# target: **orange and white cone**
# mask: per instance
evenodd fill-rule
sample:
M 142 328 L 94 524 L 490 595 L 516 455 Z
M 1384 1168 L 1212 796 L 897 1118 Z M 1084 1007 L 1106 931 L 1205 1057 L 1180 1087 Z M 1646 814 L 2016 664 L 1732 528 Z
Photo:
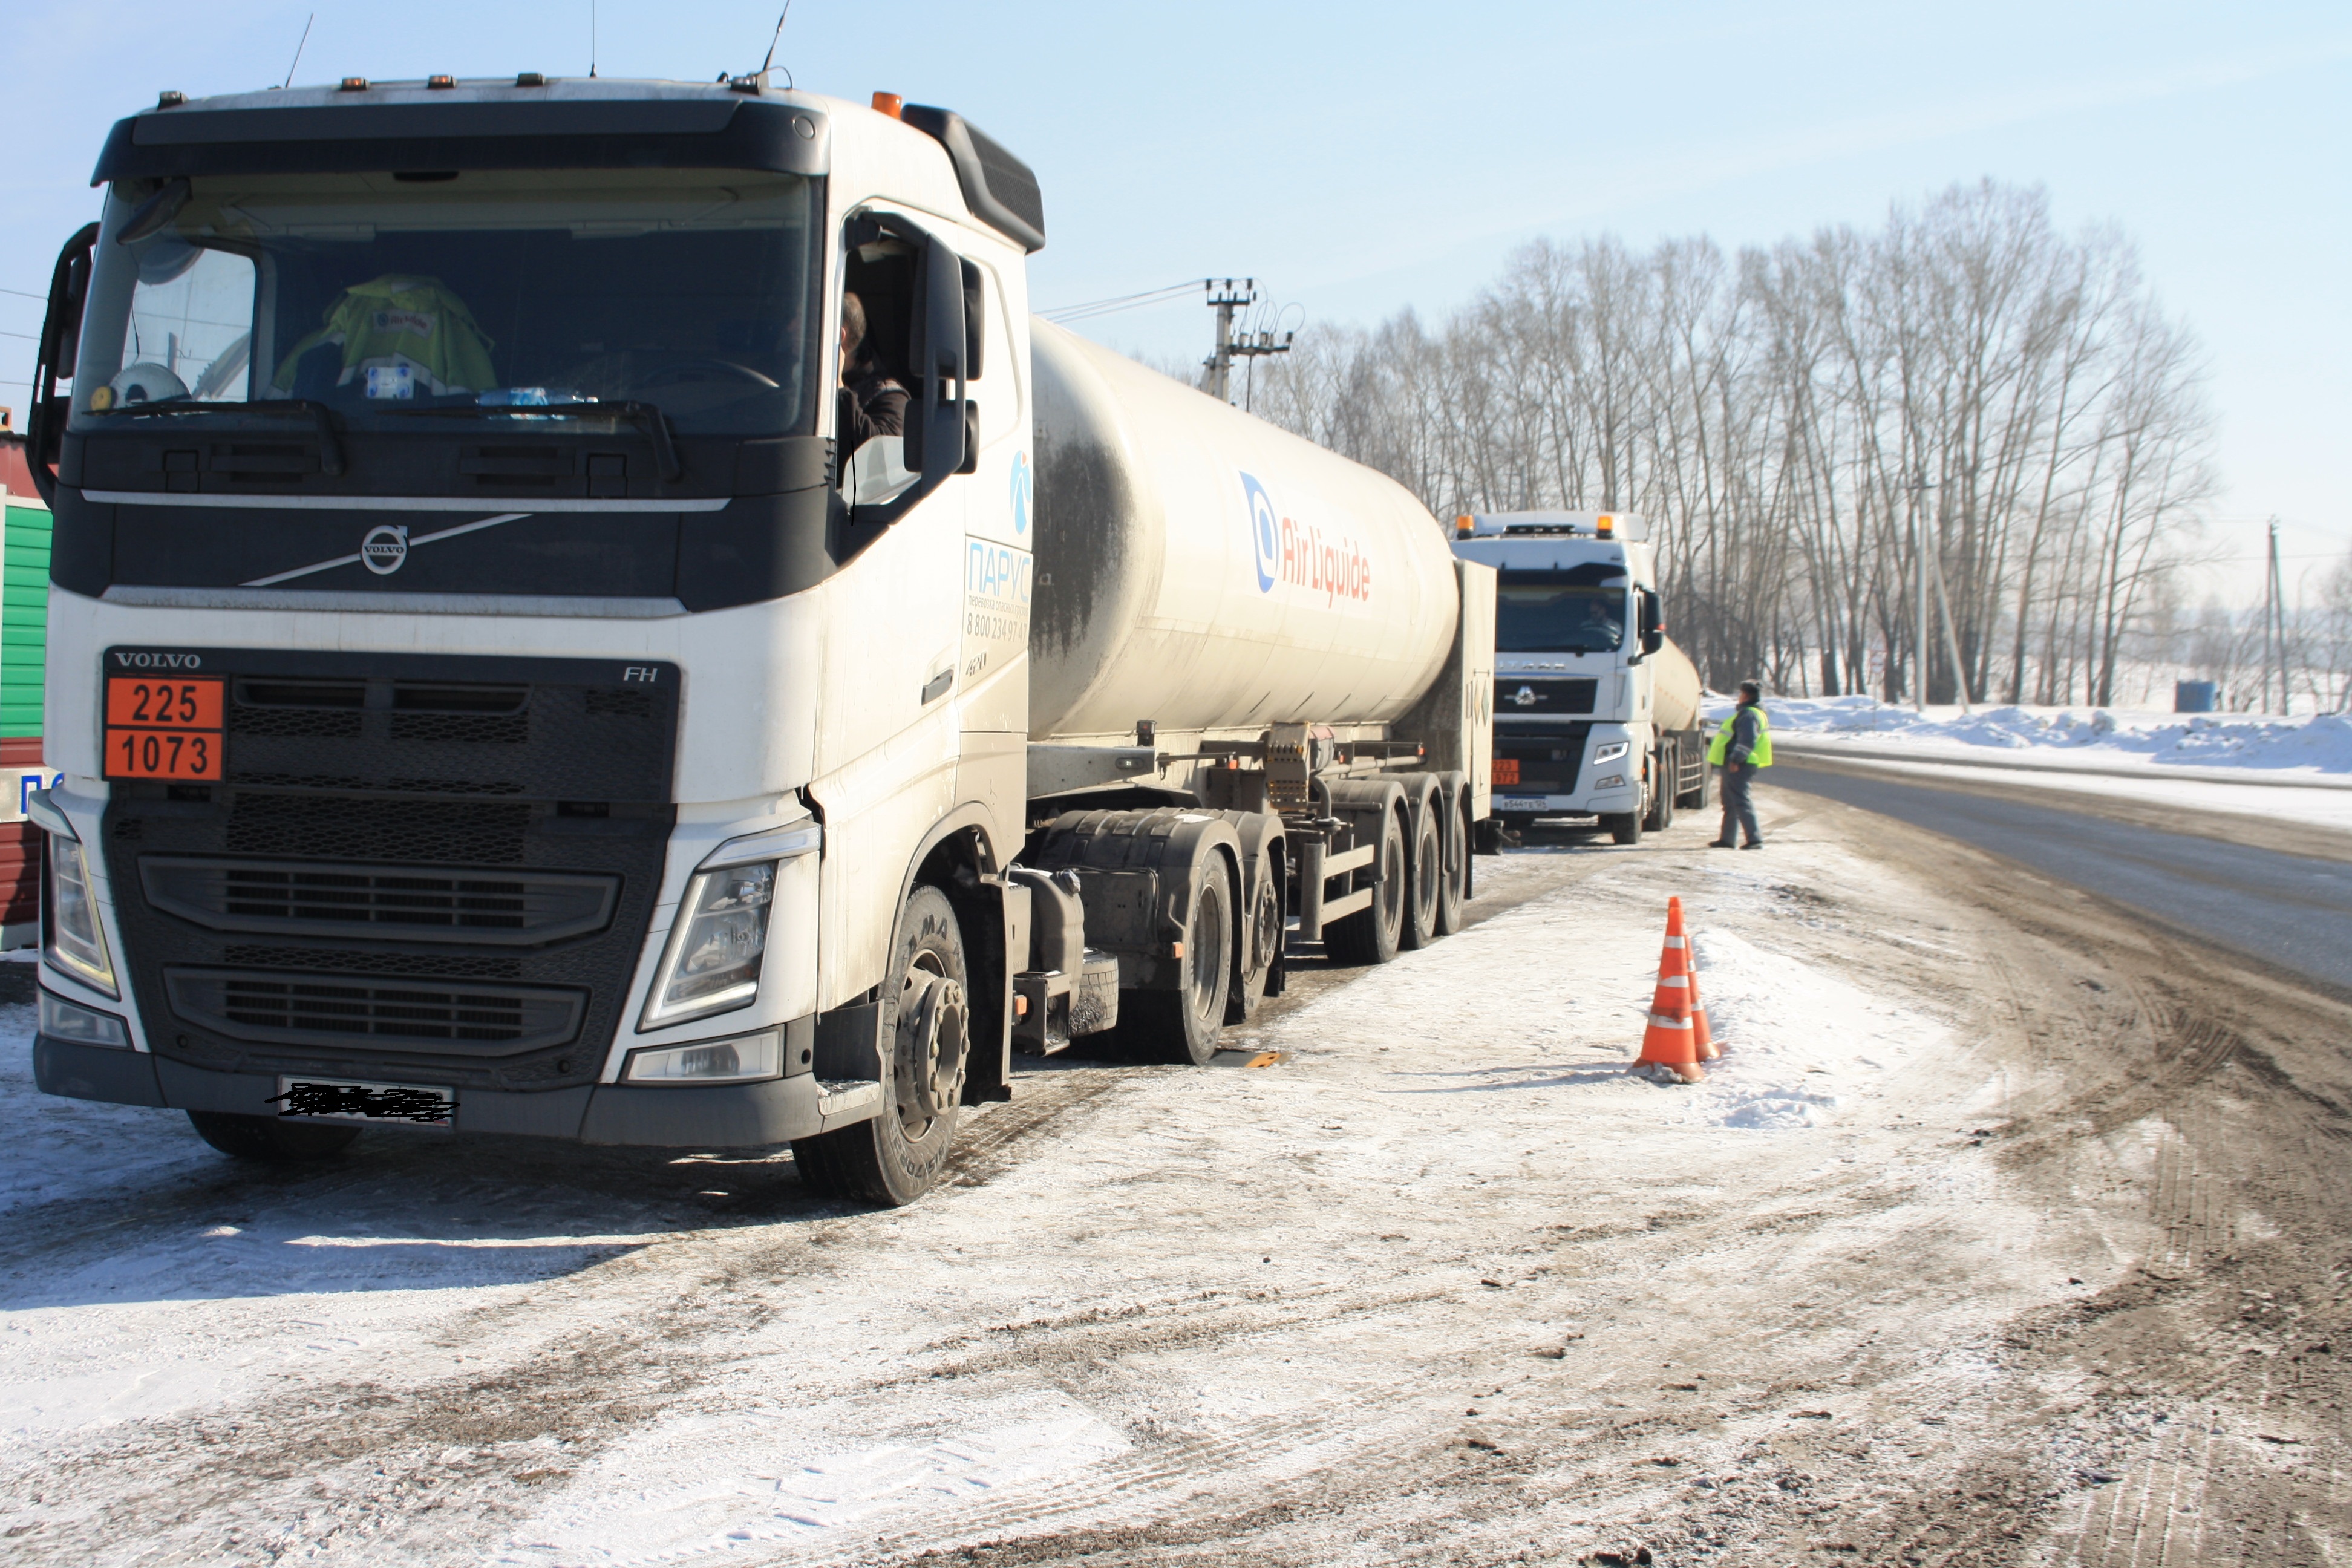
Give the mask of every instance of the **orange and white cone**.
M 1701 995 L 1696 973 L 1697 963 L 1695 944 L 1686 934 L 1681 903 L 1678 896 L 1669 900 L 1666 947 L 1682 949 L 1696 1047 L 1702 1062 L 1719 1059 L 1721 1053 L 1713 1038 Z
M 1652 1065 L 1666 1067 L 1685 1082 L 1701 1082 L 1706 1076 L 1692 1019 L 1690 983 L 1685 939 L 1673 930 L 1679 924 L 1679 907 L 1670 906 L 1670 927 L 1641 1053 L 1634 1066 Z

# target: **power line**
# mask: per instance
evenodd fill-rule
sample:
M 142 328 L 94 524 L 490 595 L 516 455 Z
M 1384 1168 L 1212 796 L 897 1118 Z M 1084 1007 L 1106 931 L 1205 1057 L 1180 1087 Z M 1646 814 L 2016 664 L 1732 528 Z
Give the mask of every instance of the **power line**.
M 1189 279 L 1181 282 L 1147 291 L 1038 311 L 1044 319 L 1064 324 L 1170 300 L 1211 282 L 1206 279 Z

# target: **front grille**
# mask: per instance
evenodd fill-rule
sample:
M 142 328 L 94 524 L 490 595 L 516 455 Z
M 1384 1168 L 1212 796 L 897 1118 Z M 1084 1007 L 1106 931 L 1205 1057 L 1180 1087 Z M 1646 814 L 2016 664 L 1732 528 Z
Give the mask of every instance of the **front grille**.
M 584 998 L 577 992 L 487 984 L 308 974 L 267 971 L 171 969 L 164 975 L 173 1013 L 189 1022 L 235 1039 L 264 1044 L 347 1046 L 361 1039 L 427 1054 L 507 1056 L 568 1043 L 578 1035 Z
M 1500 675 L 1496 679 L 1496 712 L 1498 717 L 1519 713 L 1566 714 L 1590 714 L 1594 711 L 1597 680 L 1592 678 L 1559 679 Z
M 1507 760 L 1517 763 L 1518 780 L 1513 784 L 1496 784 L 1496 791 L 1562 795 L 1575 793 L 1580 775 L 1581 762 L 1587 749 L 1591 725 L 1580 723 L 1538 730 L 1532 726 L 1505 725 L 1498 721 L 1493 752 L 1497 762 Z
M 545 1090 L 593 1083 L 618 1031 L 659 891 L 674 809 L 670 804 L 679 692 L 676 667 L 659 663 L 305 650 L 203 649 L 203 670 L 227 681 L 224 777 L 201 784 L 115 781 L 103 831 L 128 977 L 158 1055 L 206 1071 L 400 1079 L 419 1068 L 460 1089 Z
M 436 869 L 341 863 L 308 864 L 148 856 L 139 861 L 142 884 L 151 905 L 214 931 L 284 935 L 366 935 L 396 939 L 536 945 L 601 930 L 609 922 L 618 891 L 619 878 L 610 875 Z
M 512 864 L 520 862 L 532 808 L 520 804 L 387 800 L 238 792 L 230 814 L 225 847 L 234 853 L 328 858 L 361 847 L 373 860 Z

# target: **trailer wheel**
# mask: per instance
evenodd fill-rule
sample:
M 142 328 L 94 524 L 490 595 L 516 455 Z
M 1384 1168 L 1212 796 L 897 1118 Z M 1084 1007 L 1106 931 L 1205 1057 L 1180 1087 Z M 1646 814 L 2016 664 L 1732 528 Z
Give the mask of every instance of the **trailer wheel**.
M 359 1128 L 328 1121 L 191 1110 L 187 1114 L 195 1131 L 210 1147 L 237 1159 L 273 1163 L 308 1163 L 329 1159 L 351 1144 L 358 1135 Z
M 1228 1025 L 1248 1022 L 1264 1000 L 1274 963 L 1286 936 L 1285 920 L 1272 875 L 1260 875 L 1251 918 L 1244 922 L 1236 940 L 1234 971 L 1240 977 L 1226 1002 L 1225 1021 Z
M 902 910 L 891 972 L 896 979 L 883 987 L 879 1036 L 883 1052 L 883 1110 L 872 1120 L 793 1143 L 794 1161 L 805 1184 L 830 1195 L 898 1207 L 913 1202 L 935 1184 L 954 1140 L 970 1046 L 967 963 L 960 927 L 946 894 L 929 885 L 917 887 Z
M 1465 788 L 1455 809 L 1446 813 L 1444 843 L 1444 874 L 1441 882 L 1437 923 L 1438 935 L 1451 935 L 1463 928 L 1472 871 L 1471 840 L 1473 826 L 1467 816 L 1469 805 Z
M 1412 833 L 1412 851 L 1409 860 L 1406 908 L 1400 945 L 1406 950 L 1417 950 L 1433 943 L 1440 937 L 1439 920 L 1444 884 L 1447 877 L 1440 816 L 1442 796 L 1434 796 L 1418 814 L 1417 830 Z
M 1376 862 L 1380 875 L 1370 907 L 1326 926 L 1324 935 L 1327 954 L 1335 962 L 1345 964 L 1377 964 L 1391 962 L 1399 951 L 1406 918 L 1407 876 L 1405 834 L 1399 812 L 1382 810 Z
M 1234 922 L 1231 916 L 1224 857 L 1211 851 L 1194 862 L 1189 904 L 1191 912 L 1178 962 L 1179 980 L 1176 989 L 1121 993 L 1119 1030 L 1166 1061 L 1206 1066 L 1213 1058 L 1225 1019 L 1232 976 Z

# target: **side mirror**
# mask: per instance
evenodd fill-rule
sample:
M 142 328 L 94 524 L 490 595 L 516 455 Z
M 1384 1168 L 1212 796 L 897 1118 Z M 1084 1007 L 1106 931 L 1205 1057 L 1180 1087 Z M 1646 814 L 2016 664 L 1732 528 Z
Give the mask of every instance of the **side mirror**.
M 923 477 L 925 491 L 963 467 L 965 453 L 965 384 L 968 378 L 965 298 L 961 261 L 940 237 L 926 235 L 917 267 L 909 359 L 918 383 L 908 410 L 906 437 L 906 466 Z
M 73 377 L 78 359 L 79 339 L 91 273 L 92 254 L 100 228 L 93 222 L 77 232 L 59 253 L 53 270 L 33 378 L 33 396 L 26 426 L 28 466 L 45 503 L 54 507 L 64 427 L 69 412 L 68 399 L 56 393 L 57 381 Z
M 1656 653 L 1663 646 L 1665 632 L 1661 597 L 1654 589 L 1643 588 L 1637 590 L 1639 596 L 1639 628 L 1641 647 L 1644 654 Z

